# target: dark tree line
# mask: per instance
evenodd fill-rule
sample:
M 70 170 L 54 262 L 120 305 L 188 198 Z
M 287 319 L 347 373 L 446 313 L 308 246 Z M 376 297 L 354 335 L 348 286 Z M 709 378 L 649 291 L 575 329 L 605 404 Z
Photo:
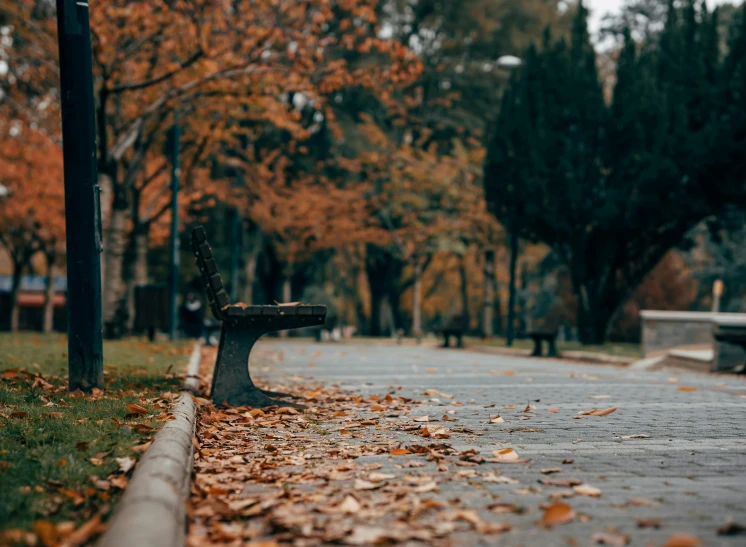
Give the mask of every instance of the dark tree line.
M 612 99 L 606 101 L 587 27 L 587 11 L 581 4 L 568 38 L 553 39 L 548 30 L 540 47 L 533 46 L 525 53 L 524 64 L 504 95 L 501 112 L 492 130 L 485 167 L 485 191 L 493 212 L 513 235 L 549 244 L 569 271 L 578 303 L 577 323 L 583 343 L 603 343 L 611 319 L 628 297 L 669 250 L 680 243 L 692 228 L 709 217 L 716 216 L 728 205 L 746 203 L 746 19 L 743 8 L 733 18 L 724 55 L 722 51 L 717 9 L 711 14 L 704 3 L 688 0 L 681 7 L 669 0 L 664 28 L 649 42 L 636 43 L 629 29 L 624 30 Z

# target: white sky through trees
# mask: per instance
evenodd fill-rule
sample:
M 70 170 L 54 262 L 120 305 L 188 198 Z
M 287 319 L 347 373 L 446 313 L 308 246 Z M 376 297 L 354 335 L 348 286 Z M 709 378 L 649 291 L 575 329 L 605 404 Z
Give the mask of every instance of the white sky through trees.
M 602 18 L 609 12 L 616 12 L 625 4 L 625 0 L 584 0 L 585 4 L 591 11 L 591 17 L 590 26 L 591 32 L 595 32 L 599 29 Z M 708 7 L 712 8 L 718 4 L 729 3 L 733 3 L 738 4 L 738 1 L 719 0 L 707 0 Z

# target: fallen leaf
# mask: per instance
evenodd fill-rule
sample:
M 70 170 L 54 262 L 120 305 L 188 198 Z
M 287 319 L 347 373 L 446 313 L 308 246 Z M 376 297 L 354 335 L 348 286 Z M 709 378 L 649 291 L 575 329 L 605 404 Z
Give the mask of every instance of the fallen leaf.
M 538 483 L 549 486 L 566 487 L 564 488 L 577 486 L 582 484 L 582 481 L 575 479 L 539 479 Z
M 539 471 L 543 474 L 548 474 L 559 473 L 563 470 L 560 468 L 556 467 L 554 468 L 548 468 L 542 469 Z
M 352 496 L 348 495 L 338 507 L 339 511 L 346 514 L 354 514 L 359 512 L 362 508 L 359 502 Z
M 382 411 L 386 410 L 386 407 L 382 405 L 378 404 L 374 404 L 369 407 L 371 411 Z
M 506 503 L 497 503 L 492 505 L 488 506 L 488 508 L 491 512 L 500 514 L 501 513 L 518 513 L 523 512 L 522 508 L 514 504 Z
M 575 513 L 569 505 L 561 502 L 555 502 L 546 509 L 542 517 L 542 523 L 549 526 L 565 524 L 571 522 L 575 517 Z
M 637 526 L 640 528 L 652 528 L 657 529 L 661 527 L 661 519 L 645 518 L 643 519 L 637 519 Z
M 433 481 L 428 481 L 430 482 L 425 483 L 414 488 L 413 491 L 416 493 L 425 493 L 433 491 L 437 489 L 437 482 Z
M 81 526 L 66 538 L 60 545 L 60 547 L 75 547 L 86 543 L 96 534 L 102 529 L 101 516 L 98 514 L 92 518 Z
M 132 414 L 139 415 L 143 415 L 148 414 L 148 410 L 144 407 L 140 405 L 131 403 L 125 405 L 128 411 Z
M 601 490 L 595 487 L 585 484 L 581 484 L 572 488 L 577 494 L 585 496 L 596 497 L 601 497 Z
M 397 448 L 390 451 L 389 454 L 395 456 L 399 456 L 411 454 L 412 452 L 405 448 Z
M 597 410 L 591 413 L 592 416 L 605 416 L 612 413 L 616 411 L 618 409 L 615 407 L 611 407 L 606 409 L 601 410 Z
M 429 416 L 420 416 L 416 417 L 414 417 L 411 419 L 415 422 L 429 422 Z
M 433 368 L 428 368 L 427 370 L 426 368 L 426 373 L 430 374 L 435 373 L 435 369 Z
M 120 489 L 126 488 L 128 481 L 127 477 L 123 475 L 116 475 L 118 476 L 110 477 L 110 481 L 112 485 Z
M 574 459 L 572 458 L 567 458 L 562 461 L 562 464 L 572 464 L 574 463 Z
M 120 458 L 116 458 L 119 468 L 120 472 L 126 474 L 136 463 L 134 459 L 130 457 L 124 457 Z
M 632 435 L 622 436 L 618 438 L 625 439 L 641 439 L 648 438 L 651 436 L 644 434 L 634 434 L 636 435 Z
M 609 545 L 615 547 L 623 547 L 629 544 L 630 540 L 629 536 L 615 533 L 605 533 L 599 532 L 592 535 L 590 540 L 591 544 Z
M 507 448 L 505 449 L 493 451 L 493 455 L 498 459 L 504 461 L 514 461 L 519 459 L 517 452 L 512 448 Z
M 104 460 L 105 459 L 100 458 L 92 457 L 88 459 L 89 462 L 95 466 L 99 466 L 105 463 Z
M 558 413 L 559 411 L 559 409 L 555 408 L 550 408 L 549 407 L 548 412 L 553 413 Z
M 368 477 L 371 482 L 379 482 L 396 478 L 396 475 L 391 474 L 387 474 L 376 472 L 371 472 Z
M 689 392 L 693 392 L 697 391 L 697 388 L 685 386 L 682 386 L 677 388 L 678 391 Z
M 702 545 L 702 541 L 695 536 L 689 534 L 681 533 L 672 535 L 664 544 L 663 547 L 697 547 Z
M 494 473 L 489 473 L 482 476 L 482 481 L 499 484 L 516 484 L 520 481 L 508 477 L 495 475 Z
M 487 423 L 503 423 L 506 421 L 499 415 L 490 415 L 489 418 L 489 422 Z
M 354 490 L 371 490 L 376 489 L 384 485 L 380 484 L 376 484 L 372 482 L 361 479 L 356 479 L 354 483 Z
M 660 504 L 654 501 L 648 500 L 644 498 L 633 498 L 626 502 L 626 506 L 641 506 L 654 507 L 658 507 Z
M 28 418 L 29 416 L 28 412 L 24 412 L 16 411 L 17 412 L 13 412 L 10 414 L 10 418 L 21 419 Z

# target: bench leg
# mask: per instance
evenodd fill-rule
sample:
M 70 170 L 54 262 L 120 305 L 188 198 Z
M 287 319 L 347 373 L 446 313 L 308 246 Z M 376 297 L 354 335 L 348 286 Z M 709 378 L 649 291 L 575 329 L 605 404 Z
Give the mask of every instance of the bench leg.
M 264 332 L 255 331 L 242 328 L 233 328 L 228 324 L 224 322 L 213 378 L 211 396 L 216 405 L 247 406 L 258 408 L 273 406 L 290 406 L 298 408 L 306 408 L 302 405 L 272 398 L 270 394 L 276 396 L 286 396 L 278 392 L 266 392 L 257 387 L 253 382 L 250 376 L 248 364 L 250 351 L 255 343 Z
M 532 356 L 541 357 L 542 355 L 543 345 L 541 340 L 537 338 L 534 338 L 534 349 L 531 355 Z
M 558 352 L 556 348 L 556 340 L 552 339 L 548 341 L 548 357 L 557 357 L 559 356 Z
M 449 348 L 450 346 L 450 335 L 446 334 L 444 334 L 444 343 L 442 347 L 445 348 Z
M 457 337 L 457 348 L 463 348 L 463 339 L 461 334 L 458 334 Z

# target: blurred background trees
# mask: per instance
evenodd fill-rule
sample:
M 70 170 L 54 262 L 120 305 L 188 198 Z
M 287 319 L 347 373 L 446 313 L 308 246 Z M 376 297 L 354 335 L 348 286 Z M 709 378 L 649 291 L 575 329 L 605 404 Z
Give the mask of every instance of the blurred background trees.
M 559 0 L 353 0 L 326 2 L 188 0 L 166 3 L 108 0 L 91 5 L 100 174 L 105 228 L 104 283 L 105 321 L 133 324 L 135 286 L 168 279 L 167 231 L 171 214 L 167 139 L 176 112 L 182 125 L 180 214 L 184 238 L 193 224 L 205 223 L 232 298 L 255 304 L 311 299 L 333 303 L 338 320 L 371 335 L 427 332 L 451 316 L 466 315 L 473 334 L 523 333 L 551 314 L 586 343 L 635 339 L 639 308 L 707 309 L 712 280 L 725 279 L 724 309 L 743 312 L 743 238 L 746 142 L 746 22 L 742 6 L 725 5 L 712 13 L 700 1 L 631 0 L 619 15 L 605 19 L 599 43 L 590 39 L 584 6 Z M 46 0 L 22 0 L 0 7 L 0 186 L 0 262 L 11 277 L 10 306 L 1 321 L 16 329 L 13 308 L 22 273 L 47 275 L 64 262 L 59 105 L 54 3 Z M 185 238 L 181 287 L 198 290 Z M 507 55 L 520 57 L 522 66 L 511 68 L 497 61 Z

